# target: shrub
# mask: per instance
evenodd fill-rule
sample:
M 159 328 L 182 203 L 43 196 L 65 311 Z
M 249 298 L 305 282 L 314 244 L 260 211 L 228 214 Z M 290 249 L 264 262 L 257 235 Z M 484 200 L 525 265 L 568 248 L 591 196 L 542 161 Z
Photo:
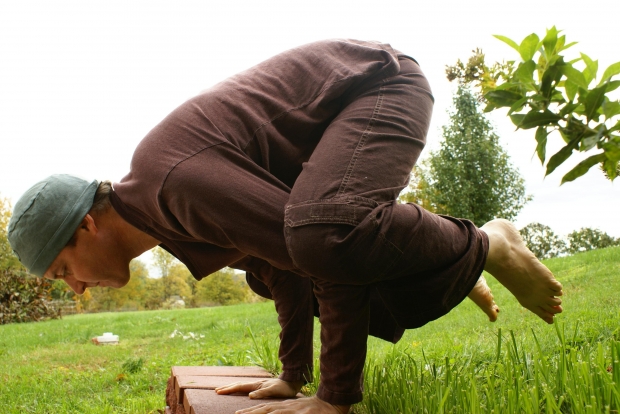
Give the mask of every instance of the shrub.
M 568 249 L 571 254 L 601 248 L 615 246 L 620 244 L 620 239 L 613 238 L 606 233 L 597 229 L 587 228 L 582 228 L 578 231 L 573 231 L 568 235 L 569 245 Z
M 20 322 L 29 322 L 60 318 L 62 312 L 51 305 L 50 298 L 51 284 L 46 279 L 29 276 L 26 273 L 17 271 L 13 269 L 0 270 L 0 324 L 4 324 Z
M 522 229 L 520 231 L 521 236 L 527 246 L 539 260 L 555 257 L 560 255 L 566 252 L 566 243 L 558 236 L 553 232 L 551 228 L 540 223 L 530 223 Z

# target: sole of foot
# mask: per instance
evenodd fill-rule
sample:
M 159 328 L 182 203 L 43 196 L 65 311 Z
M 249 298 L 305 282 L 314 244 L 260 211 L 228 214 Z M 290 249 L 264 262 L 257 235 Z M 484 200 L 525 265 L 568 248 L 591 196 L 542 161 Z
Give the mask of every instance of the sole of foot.
M 522 305 L 548 323 L 553 323 L 555 314 L 562 312 L 561 302 L 562 286 L 555 278 L 549 269 L 542 264 L 526 246 L 517 230 L 512 223 L 503 219 L 496 219 L 486 224 L 480 228 L 489 236 L 489 251 L 485 269 L 513 294 Z
M 476 284 L 468 296 L 488 317 L 491 322 L 495 322 L 497 320 L 500 310 L 494 300 L 493 296 L 484 276 L 481 275 Z

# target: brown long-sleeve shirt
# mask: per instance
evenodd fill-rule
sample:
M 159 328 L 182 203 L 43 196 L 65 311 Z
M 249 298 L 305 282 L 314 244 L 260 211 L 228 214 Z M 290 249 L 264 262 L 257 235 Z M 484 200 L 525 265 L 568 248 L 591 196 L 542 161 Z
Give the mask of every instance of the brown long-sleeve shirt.
M 289 256 L 283 233 L 284 211 L 290 190 L 328 125 L 340 111 L 348 91 L 374 79 L 392 76 L 399 72 L 398 53 L 386 44 L 345 40 L 332 40 L 318 42 L 290 50 L 226 80 L 184 103 L 167 117 L 144 138 L 134 153 L 129 174 L 116 184 L 110 201 L 124 220 L 161 241 L 163 246 L 183 262 L 198 280 L 225 266 L 246 270 L 264 286 L 274 300 L 282 328 L 280 356 L 283 363 L 282 379 L 290 381 L 308 379 L 312 368 L 313 284 L 296 267 Z M 361 400 L 360 372 L 365 358 L 365 343 L 369 321 L 383 339 L 398 340 L 403 330 L 397 324 L 410 329 L 438 317 L 440 313 L 419 317 L 398 309 L 398 303 L 373 287 L 348 291 L 339 286 L 333 288 L 334 309 L 350 303 L 355 314 L 340 319 L 328 308 L 319 310 L 330 328 L 321 337 L 323 343 L 337 343 L 340 363 L 322 367 L 322 386 L 340 391 L 334 393 L 324 392 L 321 397 L 336 404 L 348 404 Z M 452 307 L 465 296 L 476 280 L 466 281 L 445 309 Z M 398 297 L 398 286 L 388 285 L 389 290 Z
M 293 49 L 226 80 L 181 105 L 149 133 L 136 148 L 128 175 L 114 185 L 112 204 L 124 219 L 161 241 L 163 245 L 185 264 L 198 280 L 228 265 L 248 271 L 267 286 L 276 304 L 282 329 L 280 357 L 283 363 L 283 379 L 292 381 L 308 378 L 312 365 L 312 332 L 314 307 L 310 280 L 294 275 L 295 268 L 287 252 L 283 235 L 284 206 L 290 189 L 330 121 L 338 114 L 342 98 L 348 90 L 373 77 L 398 73 L 397 54 L 388 44 L 333 39 Z M 375 295 L 376 326 L 383 329 L 385 339 L 398 340 L 402 332 Z M 266 200 L 283 208 L 277 214 L 265 206 Z

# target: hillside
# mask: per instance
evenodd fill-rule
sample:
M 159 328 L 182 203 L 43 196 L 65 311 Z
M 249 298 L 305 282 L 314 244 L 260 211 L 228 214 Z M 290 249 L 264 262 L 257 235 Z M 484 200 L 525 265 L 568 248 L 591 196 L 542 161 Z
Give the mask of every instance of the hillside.
M 215 308 L 76 315 L 45 322 L 0 326 L 0 407 L 8 407 L 8 413 L 154 413 L 163 407 L 164 389 L 171 365 L 249 365 L 256 363 L 272 365 L 276 355 L 278 328 L 272 302 Z M 558 317 L 555 326 L 549 326 L 522 309 L 509 293 L 488 277 L 501 311 L 499 321 L 492 325 L 471 302 L 466 301 L 446 316 L 419 329 L 407 332 L 399 344 L 395 346 L 370 338 L 366 405 L 357 408 L 358 412 L 390 412 L 396 408 L 382 408 L 381 397 L 400 402 L 407 395 L 428 397 L 429 412 L 440 412 L 432 397 L 447 396 L 443 404 L 478 404 L 476 409 L 464 405 L 461 412 L 485 412 L 492 404 L 483 387 L 489 380 L 489 369 L 536 371 L 546 365 L 552 371 L 558 355 L 573 353 L 587 363 L 589 357 L 596 359 L 599 346 L 604 363 L 609 363 L 614 340 L 619 340 L 620 246 L 547 261 L 547 265 L 564 285 L 564 313 Z M 89 339 L 104 332 L 112 332 L 120 336 L 119 346 L 94 346 Z M 416 395 L 412 381 L 435 376 L 435 382 L 424 383 Z M 501 394 L 507 385 L 494 384 L 498 399 L 508 404 L 510 398 Z M 379 386 L 376 379 L 404 389 L 387 391 Z M 523 392 L 533 393 L 526 385 L 537 377 L 523 376 Z M 387 368 L 390 378 L 376 376 L 377 367 Z M 537 369 L 533 362 L 542 355 L 549 361 Z M 542 396 L 532 397 L 536 407 L 545 394 L 540 390 Z M 439 387 L 442 383 L 451 384 L 449 390 Z M 509 362 L 516 355 L 521 364 Z M 444 376 L 454 368 L 450 381 Z M 407 404 L 421 404 L 419 400 L 412 399 Z M 558 339 L 558 332 L 564 335 L 564 343 Z M 502 338 L 498 354 L 498 333 Z M 476 392 L 480 401 L 472 399 Z

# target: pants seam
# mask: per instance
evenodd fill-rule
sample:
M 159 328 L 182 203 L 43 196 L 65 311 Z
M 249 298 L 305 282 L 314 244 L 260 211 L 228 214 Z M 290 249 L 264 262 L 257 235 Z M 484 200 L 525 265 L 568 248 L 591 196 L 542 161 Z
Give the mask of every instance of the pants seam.
M 344 194 L 349 181 L 353 173 L 356 163 L 363 148 L 374 126 L 384 99 L 384 86 L 380 86 L 379 92 L 373 113 L 364 132 L 363 133 L 353 154 L 336 196 Z

